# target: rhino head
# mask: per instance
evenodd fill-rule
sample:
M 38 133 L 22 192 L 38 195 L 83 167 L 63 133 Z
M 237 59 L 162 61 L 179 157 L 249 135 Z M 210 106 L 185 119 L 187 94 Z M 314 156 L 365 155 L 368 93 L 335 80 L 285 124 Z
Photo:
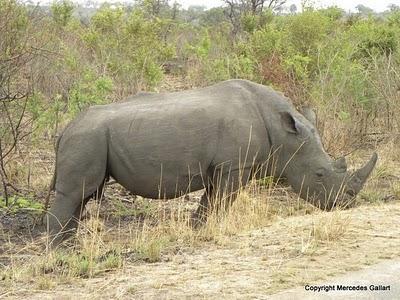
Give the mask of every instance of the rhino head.
M 296 192 L 300 194 L 300 197 L 310 202 L 314 205 L 322 209 L 329 210 L 336 206 L 347 207 L 353 203 L 355 197 L 362 188 L 368 177 L 372 171 L 377 161 L 377 155 L 375 152 L 369 161 L 361 168 L 352 173 L 348 172 L 346 162 L 344 157 L 334 160 L 325 152 L 315 126 L 315 115 L 309 109 L 301 114 L 295 111 L 280 113 L 280 120 L 283 130 L 279 136 L 282 148 L 279 152 L 278 171 L 285 177 Z

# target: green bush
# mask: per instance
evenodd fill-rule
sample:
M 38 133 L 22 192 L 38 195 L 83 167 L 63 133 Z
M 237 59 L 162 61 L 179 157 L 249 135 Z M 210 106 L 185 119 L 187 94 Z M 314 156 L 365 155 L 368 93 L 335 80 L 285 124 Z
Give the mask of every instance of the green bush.
M 132 86 L 132 90 L 147 88 L 152 89 L 161 81 L 163 73 L 161 66 L 165 61 L 174 57 L 175 52 L 172 45 L 162 40 L 164 33 L 162 29 L 167 26 L 174 26 L 169 20 L 147 19 L 141 11 L 136 9 L 129 13 L 121 7 L 113 8 L 105 5 L 93 15 L 91 25 L 82 36 L 83 40 L 92 53 L 94 61 L 98 64 L 100 68 L 108 70 L 109 74 L 113 79 L 121 84 Z
M 266 57 L 270 56 L 274 53 L 282 52 L 282 47 L 283 37 L 285 33 L 283 30 L 279 30 L 276 26 L 272 25 L 268 25 L 261 29 L 256 31 L 251 35 L 250 40 L 250 44 L 252 48 L 252 53 L 256 59 L 260 60 L 260 61 Z
M 51 6 L 51 10 L 54 22 L 59 26 L 63 27 L 67 25 L 72 18 L 72 14 L 74 9 L 74 5 L 71 1 L 67 0 L 60 0 L 62 1 L 57 1 L 53 2 Z
M 75 84 L 72 88 L 70 93 L 70 97 L 68 103 L 68 111 L 73 115 L 92 105 L 101 104 L 107 103 L 107 96 L 111 91 L 113 86 L 112 81 L 109 77 L 105 76 L 99 77 L 97 79 L 93 72 L 87 70 L 80 81 Z
M 317 11 L 312 10 L 308 10 L 300 14 L 288 17 L 285 33 L 285 47 L 287 52 L 294 52 L 303 56 L 315 53 L 319 46 L 327 39 L 330 32 L 334 31 L 335 27 L 333 26 L 329 17 Z
M 385 23 L 381 23 L 372 19 L 358 21 L 350 30 L 350 34 L 352 38 L 357 41 L 357 49 L 354 55 L 355 59 L 361 60 L 369 62 L 371 58 L 376 56 L 385 55 L 387 56 L 393 53 L 397 50 L 397 39 L 395 29 L 389 26 Z

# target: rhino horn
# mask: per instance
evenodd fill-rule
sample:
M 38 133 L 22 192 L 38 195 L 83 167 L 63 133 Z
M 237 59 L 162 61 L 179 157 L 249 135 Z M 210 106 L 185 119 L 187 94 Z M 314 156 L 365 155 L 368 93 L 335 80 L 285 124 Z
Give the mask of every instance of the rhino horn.
M 350 180 L 350 186 L 354 189 L 356 193 L 361 189 L 365 182 L 375 166 L 378 157 L 376 153 L 374 153 L 371 158 L 364 166 L 353 173 Z

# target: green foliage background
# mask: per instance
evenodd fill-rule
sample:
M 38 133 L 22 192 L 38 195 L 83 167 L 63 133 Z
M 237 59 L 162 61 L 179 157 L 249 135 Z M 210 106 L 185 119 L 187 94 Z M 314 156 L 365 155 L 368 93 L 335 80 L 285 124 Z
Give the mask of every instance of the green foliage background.
M 295 102 L 329 103 L 333 95 L 341 94 L 343 110 L 348 105 L 369 108 L 380 101 L 379 92 L 371 84 L 377 67 L 373 64 L 398 63 L 399 57 L 398 45 L 400 12 L 395 10 L 383 16 L 346 15 L 341 9 L 334 7 L 318 10 L 308 6 L 300 13 L 279 15 L 267 10 L 259 14 L 243 14 L 241 20 L 243 30 L 237 34 L 232 34 L 232 27 L 222 8 L 208 10 L 192 8 L 186 11 L 168 5 L 166 0 L 156 13 L 151 1 L 142 1 L 131 7 L 105 4 L 88 19 L 76 16 L 74 3 L 64 0 L 52 3 L 49 13 L 39 11 L 29 6 L 24 6 L 14 0 L 4 0 L 0 8 L 11 7 L 15 13 L 9 29 L 10 35 L 3 37 L 13 39 L 15 43 L 24 43 L 27 22 L 35 22 L 33 14 L 42 14 L 44 21 L 30 39 L 53 55 L 38 59 L 45 67 L 36 66 L 42 80 L 37 80 L 31 107 L 33 113 L 41 113 L 37 107 L 41 100 L 72 116 L 87 106 L 115 101 L 140 90 L 157 90 L 164 75 L 163 65 L 172 61 L 180 65 L 179 74 L 188 80 L 192 86 L 201 86 L 231 78 L 244 78 L 272 85 L 292 97 Z M 0 55 L 5 59 L 9 55 L 6 48 Z

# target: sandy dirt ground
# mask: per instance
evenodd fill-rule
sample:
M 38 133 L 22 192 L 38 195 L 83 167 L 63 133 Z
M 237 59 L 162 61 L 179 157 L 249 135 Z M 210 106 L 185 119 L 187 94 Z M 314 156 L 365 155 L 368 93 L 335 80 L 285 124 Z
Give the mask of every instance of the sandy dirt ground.
M 268 299 L 276 293 L 283 292 L 272 299 L 297 299 L 300 291 L 303 299 L 305 285 L 327 284 L 339 281 L 343 284 L 357 283 L 360 279 L 365 284 L 394 285 L 398 288 L 400 272 L 398 267 L 400 254 L 400 202 L 394 201 L 383 205 L 364 206 L 340 212 L 318 212 L 304 216 L 294 216 L 277 220 L 268 227 L 229 237 L 216 243 L 207 243 L 199 248 L 183 250 L 156 263 L 126 263 L 121 270 L 107 273 L 88 279 L 74 279 L 66 283 L 61 283 L 48 290 L 35 290 L 33 277 L 31 282 L 18 284 L 11 289 L 0 286 L 0 298 L 9 299 Z M 346 224 L 346 230 L 332 241 L 326 239 L 318 240 L 315 235 L 315 227 L 324 228 L 320 222 L 327 222 L 329 229 Z M 395 265 L 397 266 L 392 277 L 384 277 L 385 272 Z M 364 294 L 353 293 L 353 299 L 367 299 Z M 387 261 L 378 269 L 374 269 L 374 265 L 383 261 Z M 311 294 L 306 296 L 313 297 L 326 296 L 328 294 Z M 379 296 L 386 295 L 376 291 L 371 297 Z M 299 290 L 289 291 L 297 286 Z M 343 277 L 336 277 L 348 273 Z

